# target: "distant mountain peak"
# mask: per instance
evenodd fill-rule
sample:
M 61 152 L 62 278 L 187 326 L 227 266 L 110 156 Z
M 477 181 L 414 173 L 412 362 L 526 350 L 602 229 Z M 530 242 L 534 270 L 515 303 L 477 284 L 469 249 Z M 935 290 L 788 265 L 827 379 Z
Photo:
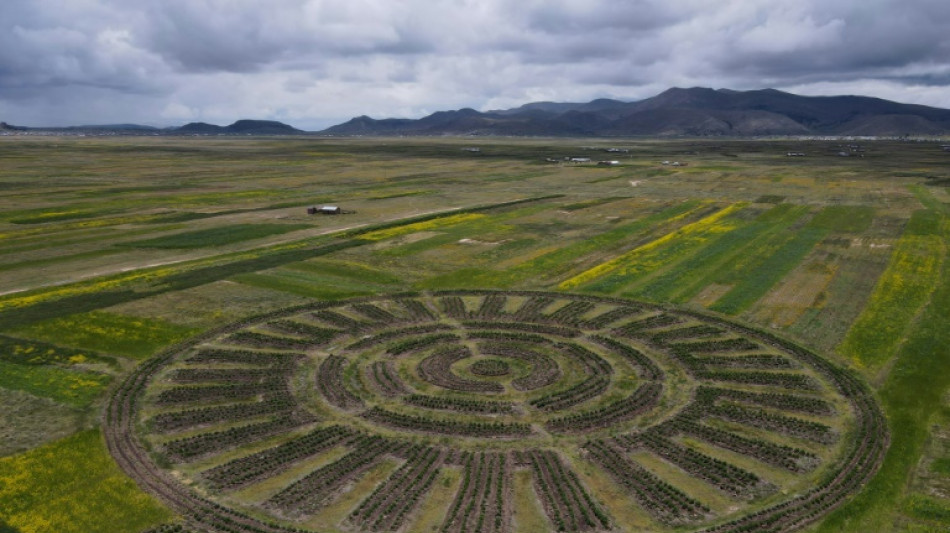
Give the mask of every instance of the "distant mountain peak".
M 817 135 L 877 135 L 950 134 L 950 110 L 900 103 L 862 96 L 808 97 L 769 88 L 745 91 L 699 87 L 672 87 L 651 98 L 632 102 L 603 98 L 584 103 L 550 102 L 531 102 L 519 107 L 482 113 L 469 108 L 452 111 L 440 111 L 419 119 L 392 119 L 374 120 L 364 116 L 324 130 L 325 134 L 352 135 L 447 135 L 641 136 L 708 136 Z
M 180 133 L 203 134 L 239 134 L 262 135 L 298 134 L 304 132 L 281 122 L 270 120 L 263 120 L 241 119 L 226 127 L 200 122 L 192 122 L 174 130 Z

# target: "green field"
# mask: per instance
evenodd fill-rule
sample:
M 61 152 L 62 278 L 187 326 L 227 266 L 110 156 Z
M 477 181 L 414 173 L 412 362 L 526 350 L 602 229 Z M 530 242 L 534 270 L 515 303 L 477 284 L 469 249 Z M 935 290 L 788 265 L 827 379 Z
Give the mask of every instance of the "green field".
M 579 139 L 149 138 L 13 137 L 0 137 L 0 374 L 0 398 L 14 410 L 0 417 L 0 435 L 12 436 L 0 448 L 0 531 L 21 533 L 75 531 L 136 533 L 184 518 L 146 494 L 113 463 L 100 434 L 113 390 L 165 350 L 225 326 L 294 305 L 397 294 L 434 306 L 443 305 L 434 291 L 453 289 L 531 290 L 634 299 L 738 322 L 809 348 L 865 380 L 888 420 L 891 444 L 874 478 L 804 531 L 946 531 L 950 526 L 950 191 L 950 160 L 938 142 L 867 141 L 864 158 L 838 158 L 838 140 Z M 593 491 L 616 532 L 637 528 L 692 531 L 692 525 L 670 526 L 626 500 L 628 490 L 595 468 L 577 438 L 546 435 L 531 442 L 553 451 Z M 779 501 L 780 495 L 738 500 L 697 481 L 655 452 L 640 450 L 627 455 L 725 518 L 733 506 L 752 512 Z M 380 462 L 318 513 L 289 523 L 330 530 L 361 531 L 350 512 L 403 465 L 401 461 Z M 522 465 L 512 476 L 512 532 L 552 526 L 541 489 Z M 461 463 L 442 469 L 432 483 L 452 489 L 428 495 L 411 519 L 428 528 L 440 528 L 466 475 Z M 742 456 L 682 438 L 678 443 L 750 469 L 787 491 L 805 491 L 827 472 L 823 468 L 798 478 Z M 625 148 L 619 168 L 549 163 L 568 154 L 598 154 L 615 146 Z M 742 434 L 833 458 L 838 449 L 754 429 Z M 425 359 L 423 352 L 396 359 L 393 368 L 415 390 L 437 394 L 413 369 Z M 672 387 L 663 398 L 671 410 L 694 392 L 686 376 L 662 359 Z M 348 215 L 307 215 L 308 205 L 339 204 Z M 180 467 L 185 478 L 225 458 L 207 457 Z M 466 294 L 460 302 L 474 316 L 494 303 Z M 352 367 L 345 376 L 349 390 L 366 392 L 366 378 Z M 588 407 L 603 408 L 634 386 L 615 387 Z M 327 424 L 342 418 L 315 398 L 310 407 Z M 584 381 L 580 367 L 566 365 L 564 389 Z M 834 420 L 834 430 L 849 439 L 855 419 Z M 526 297 L 509 296 L 500 312 L 515 313 Z M 298 374 L 294 394 L 313 388 L 311 375 Z M 319 361 L 344 346 L 305 349 Z M 440 308 L 442 324 L 454 327 L 463 320 Z M 842 414 L 848 409 L 834 394 L 821 393 Z M 147 414 L 174 410 L 147 399 Z M 500 400 L 536 400 L 536 396 L 505 393 Z M 671 169 L 660 162 L 674 157 L 690 165 Z M 379 305 L 385 312 L 404 312 L 394 300 Z M 207 427 L 224 433 L 235 424 L 219 421 Z M 534 425 L 548 420 L 531 411 L 524 417 Z M 270 509 L 250 506 L 252 516 L 270 516 Z M 269 327 L 253 329 L 251 335 L 277 335 Z M 251 502 L 261 496 L 245 489 L 240 496 Z M 158 451 L 171 437 L 148 441 Z M 786 158 L 789 151 L 809 153 L 807 158 Z M 629 367 L 620 358 L 608 358 L 618 369 Z M 227 457 L 251 453 L 238 445 Z M 188 366 L 178 362 L 159 377 Z M 404 415 L 424 412 L 398 405 Z M 584 310 L 589 318 L 607 304 Z M 394 399 L 377 405 L 398 410 Z

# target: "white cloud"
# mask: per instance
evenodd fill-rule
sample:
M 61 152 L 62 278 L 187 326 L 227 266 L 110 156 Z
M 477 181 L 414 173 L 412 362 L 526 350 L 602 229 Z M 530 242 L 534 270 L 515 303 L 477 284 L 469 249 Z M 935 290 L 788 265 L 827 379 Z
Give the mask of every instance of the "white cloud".
M 749 89 L 769 86 L 805 92 L 844 91 L 950 107 L 950 4 L 942 0 L 843 0 L 838 2 L 753 0 L 728 0 L 712 3 L 701 0 L 347 0 L 35 0 L 3 0 L 0 11 L 0 120 L 31 125 L 130 121 L 171 124 L 190 119 L 226 124 L 240 118 L 273 118 L 306 128 L 320 128 L 362 113 L 376 117 L 409 116 L 458 107 L 502 108 L 540 99 L 582 101 L 598 97 L 642 99 L 672 86 L 705 86 Z

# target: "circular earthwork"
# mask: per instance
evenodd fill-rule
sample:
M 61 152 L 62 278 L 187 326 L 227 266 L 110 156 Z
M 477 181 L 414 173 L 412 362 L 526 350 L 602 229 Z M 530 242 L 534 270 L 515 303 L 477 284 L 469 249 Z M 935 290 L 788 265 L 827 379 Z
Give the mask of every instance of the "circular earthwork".
M 203 530 L 253 532 L 338 531 L 413 531 L 423 526 L 445 532 L 514 532 L 530 505 L 552 531 L 625 530 L 794 531 L 821 517 L 856 491 L 876 471 L 888 441 L 884 419 L 867 386 L 853 374 L 800 347 L 766 333 L 709 316 L 621 299 L 559 293 L 500 291 L 449 291 L 357 299 L 292 308 L 217 331 L 141 365 L 113 395 L 106 418 L 107 444 L 120 465 L 142 485 Z

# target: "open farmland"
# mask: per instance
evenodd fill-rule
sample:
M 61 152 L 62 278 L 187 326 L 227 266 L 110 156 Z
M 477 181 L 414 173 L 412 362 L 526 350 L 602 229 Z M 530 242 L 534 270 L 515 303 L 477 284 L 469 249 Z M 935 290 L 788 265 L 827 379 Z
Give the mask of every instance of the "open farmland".
M 8 138 L 0 140 L 0 392 L 24 413 L 0 413 L 0 435 L 16 435 L 0 449 L 0 532 L 64 531 L 68 521 L 85 531 L 445 531 L 938 531 L 950 527 L 950 271 L 950 156 L 936 143 L 868 142 L 862 157 L 838 157 L 840 141 L 803 141 L 234 138 Z M 605 158 L 608 147 L 623 147 L 617 167 L 545 161 L 570 156 Z M 57 464 L 48 454 L 80 442 L 89 464 Z M 340 205 L 347 215 L 307 215 L 307 206 Z M 100 518 L 125 501 L 121 524 Z M 24 484 L 40 464 L 44 478 Z

